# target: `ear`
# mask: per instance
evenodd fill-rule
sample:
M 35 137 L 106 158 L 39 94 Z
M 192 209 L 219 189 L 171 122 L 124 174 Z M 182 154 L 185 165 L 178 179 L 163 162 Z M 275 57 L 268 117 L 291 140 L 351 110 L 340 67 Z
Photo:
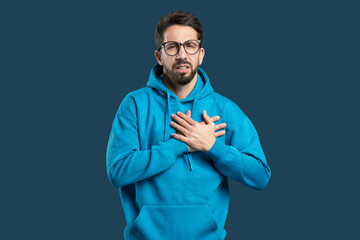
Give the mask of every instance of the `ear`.
M 199 65 L 201 65 L 203 61 L 204 55 L 205 57 L 205 52 L 204 48 L 202 48 L 198 51 L 200 51 L 199 56 Z
M 157 50 L 156 50 L 154 54 L 157 61 L 158 61 L 159 65 L 161 65 L 162 67 L 161 58 L 162 57 L 160 52 Z

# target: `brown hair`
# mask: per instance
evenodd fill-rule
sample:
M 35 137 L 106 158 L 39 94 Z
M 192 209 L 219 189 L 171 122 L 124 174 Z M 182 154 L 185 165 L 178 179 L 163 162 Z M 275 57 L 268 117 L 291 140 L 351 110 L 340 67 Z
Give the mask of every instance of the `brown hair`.
M 155 41 L 157 48 L 158 49 L 163 42 L 164 38 L 164 33 L 168 27 L 172 26 L 173 25 L 178 25 L 189 26 L 195 29 L 197 33 L 198 37 L 198 40 L 203 40 L 203 30 L 201 22 L 200 22 L 196 16 L 189 12 L 175 11 L 170 13 L 169 13 L 161 17 L 158 23 L 155 28 Z

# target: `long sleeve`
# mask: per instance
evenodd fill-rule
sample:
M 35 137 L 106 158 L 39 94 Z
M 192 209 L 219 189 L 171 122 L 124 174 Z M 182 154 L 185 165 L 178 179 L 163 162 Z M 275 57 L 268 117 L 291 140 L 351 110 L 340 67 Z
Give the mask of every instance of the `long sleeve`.
M 158 145 L 154 145 L 150 149 L 144 150 L 140 150 L 139 142 L 138 129 L 136 118 L 136 108 L 130 97 L 126 97 L 120 106 L 113 123 L 107 147 L 106 162 L 108 178 L 113 185 L 117 187 L 121 187 L 130 184 L 146 179 L 167 169 L 173 164 L 178 156 L 188 151 L 187 145 L 175 139 L 171 139 Z
M 246 116 L 240 117 L 236 116 L 231 122 L 227 123 L 228 127 L 226 134 L 227 144 L 218 139 L 216 141 L 210 150 L 206 152 L 213 160 L 215 166 L 222 174 L 245 184 L 246 185 L 258 190 L 264 189 L 268 183 L 271 173 L 271 171 L 266 161 L 265 156 L 261 147 L 258 135 L 253 125 Z

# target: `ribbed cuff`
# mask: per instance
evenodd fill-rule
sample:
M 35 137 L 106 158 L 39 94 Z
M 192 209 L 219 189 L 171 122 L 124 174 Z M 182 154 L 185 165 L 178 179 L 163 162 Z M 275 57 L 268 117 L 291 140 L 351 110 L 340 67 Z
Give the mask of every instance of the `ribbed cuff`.
M 214 144 L 209 151 L 205 152 L 207 155 L 215 161 L 220 161 L 221 159 L 225 159 L 227 154 L 229 150 L 229 148 L 225 143 L 218 139 L 217 138 Z
M 167 148 L 170 152 L 174 153 L 174 154 L 176 158 L 184 153 L 188 152 L 188 148 L 186 144 L 186 143 L 180 141 L 174 138 L 172 138 L 166 142 Z

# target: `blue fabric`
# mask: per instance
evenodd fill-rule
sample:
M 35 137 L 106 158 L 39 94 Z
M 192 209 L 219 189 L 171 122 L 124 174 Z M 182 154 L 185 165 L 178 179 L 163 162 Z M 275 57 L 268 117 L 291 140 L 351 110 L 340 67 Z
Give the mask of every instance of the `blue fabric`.
M 162 67 L 157 65 L 151 71 L 147 86 L 127 94 L 121 103 L 114 120 L 107 147 L 107 172 L 110 182 L 119 189 L 127 225 L 124 232 L 125 239 L 194 239 L 199 240 L 224 239 L 226 234 L 224 227 L 228 211 L 229 197 L 228 176 L 248 186 L 258 190 L 264 189 L 268 183 L 271 173 L 262 150 L 256 130 L 248 118 L 235 103 L 214 91 L 204 70 L 199 67 L 197 83 L 189 96 L 181 100 L 162 83 Z M 225 135 L 217 138 L 212 148 L 207 152 L 189 152 L 186 144 L 171 137 L 176 130 L 170 126 L 171 119 L 170 115 L 179 111 L 185 113 L 188 109 L 192 110 L 192 118 L 199 122 L 203 121 L 202 114 L 204 109 L 210 117 L 218 115 L 222 118 L 215 124 L 223 122 L 227 124 Z

